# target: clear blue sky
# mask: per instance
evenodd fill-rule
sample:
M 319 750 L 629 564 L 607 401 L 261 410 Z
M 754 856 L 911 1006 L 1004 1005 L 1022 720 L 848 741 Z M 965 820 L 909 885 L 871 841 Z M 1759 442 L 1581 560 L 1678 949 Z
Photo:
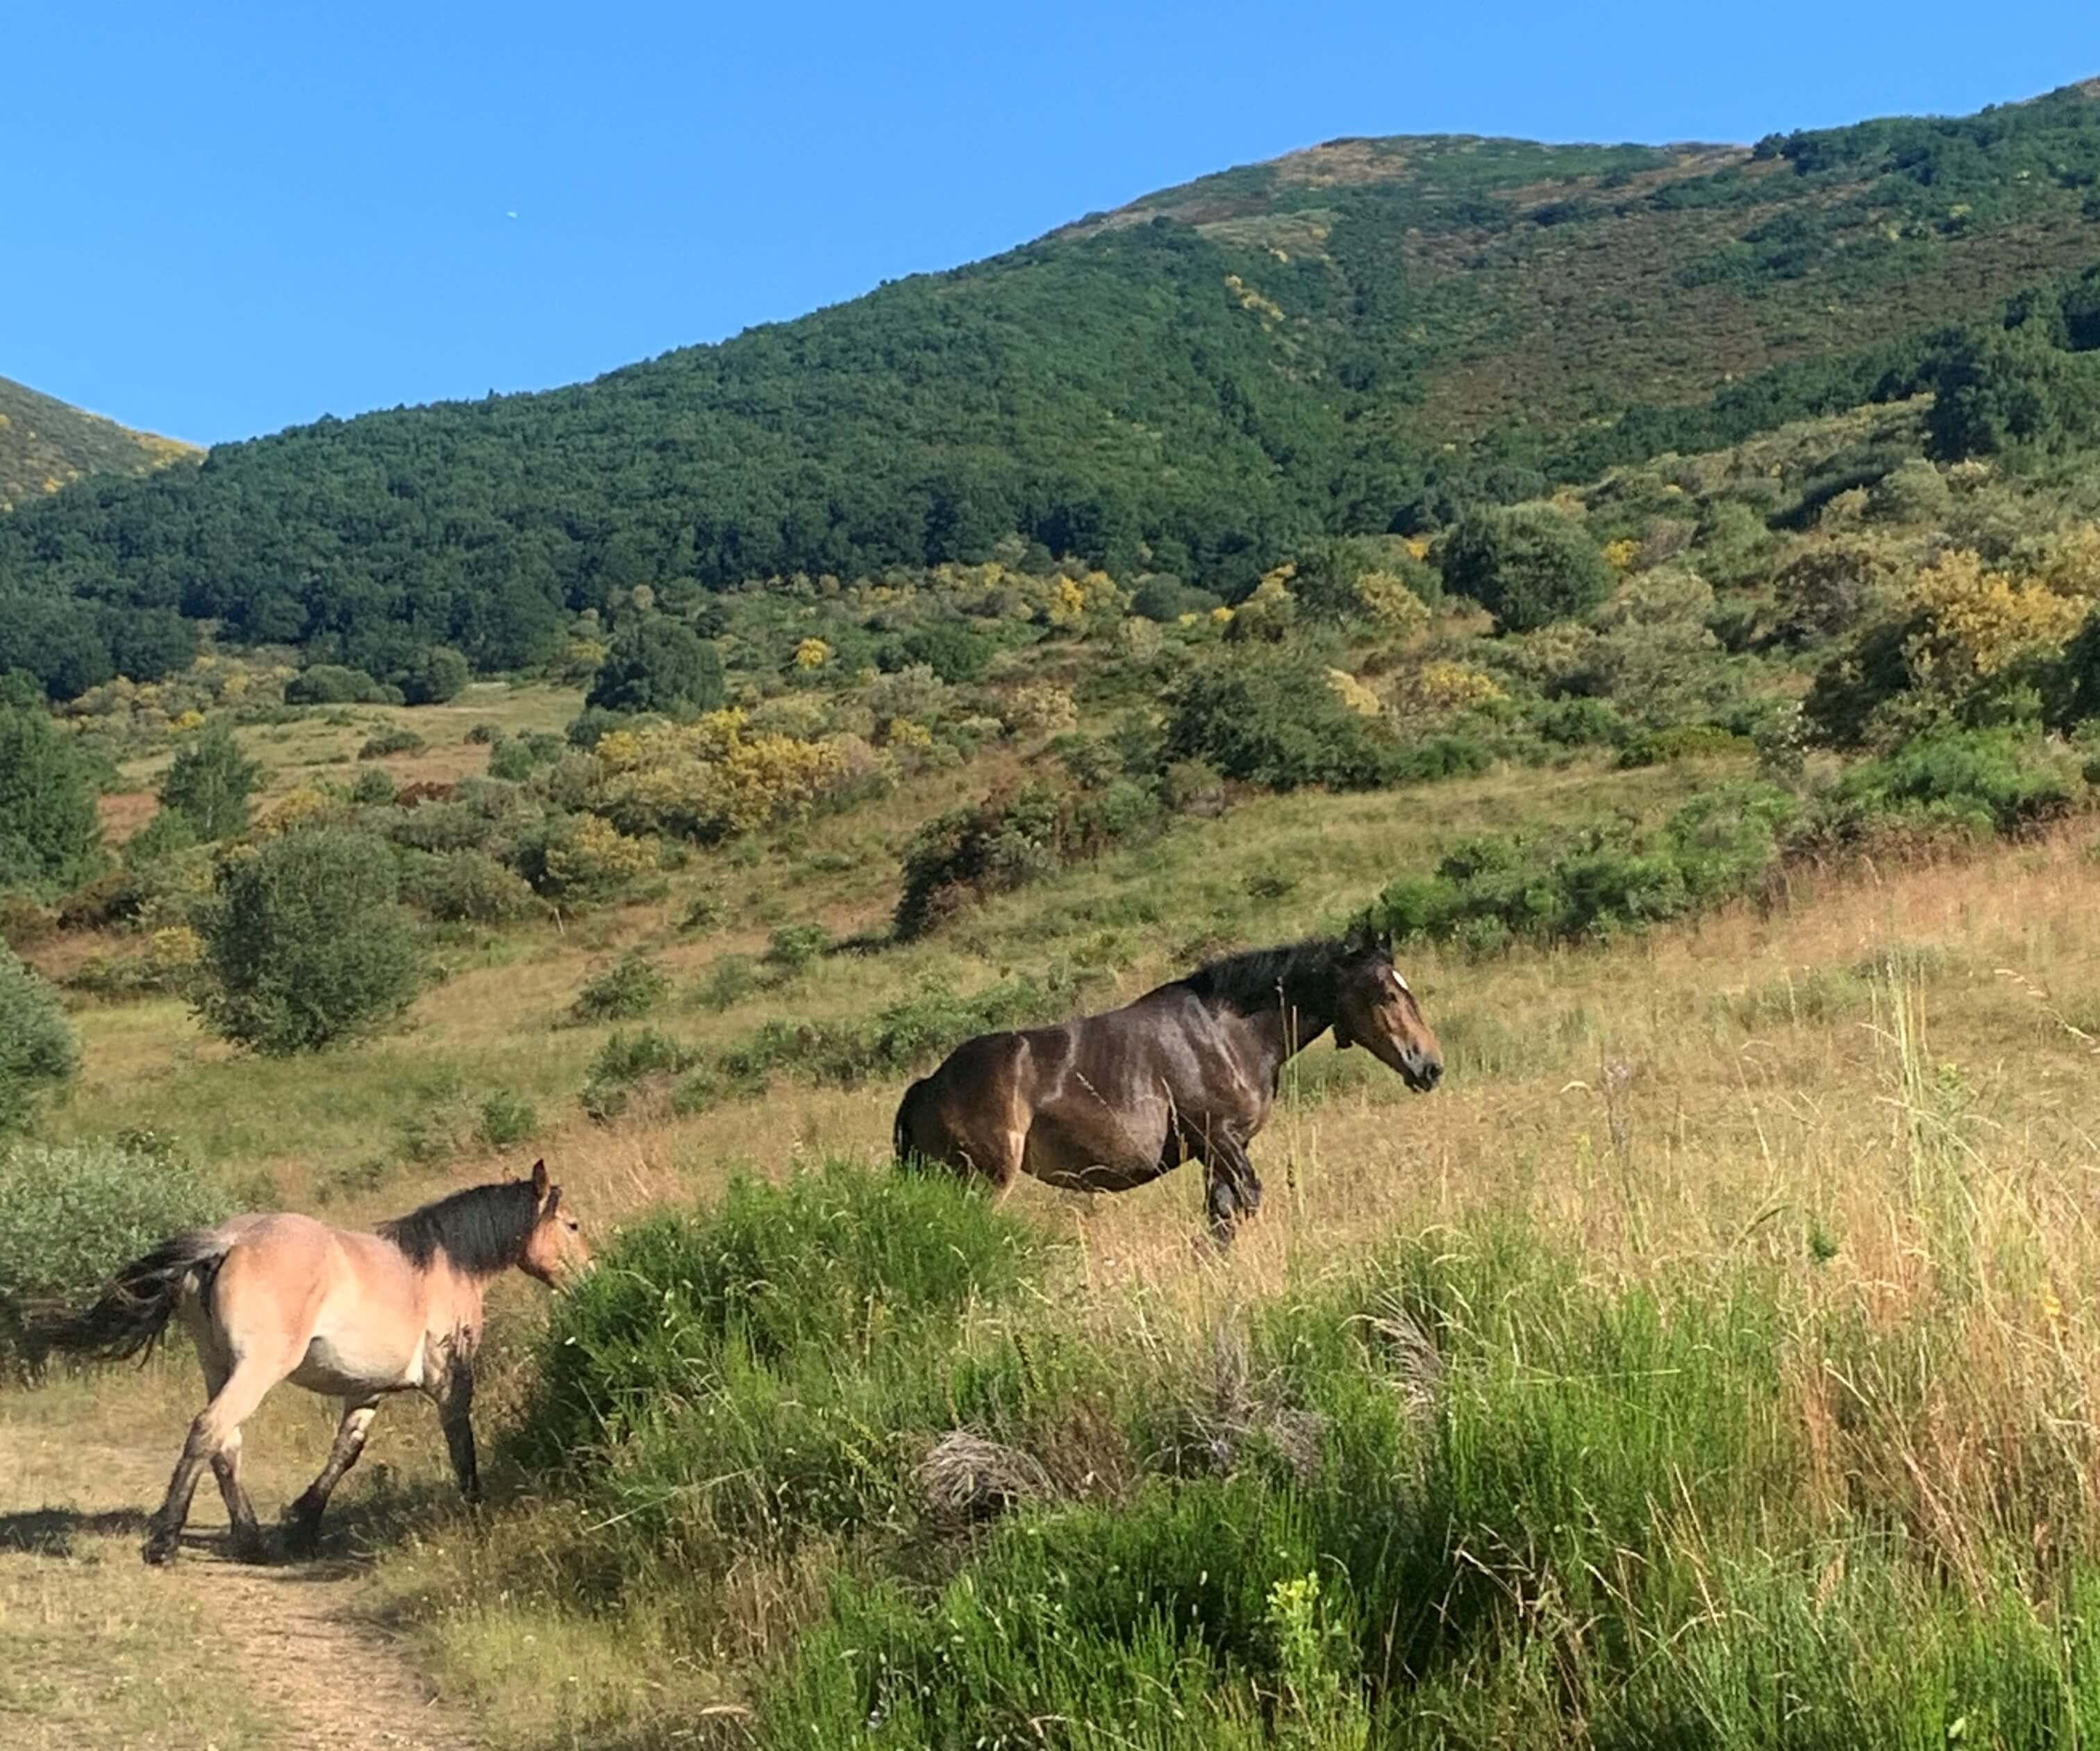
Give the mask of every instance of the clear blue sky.
M 975 259 L 1158 187 L 1340 135 L 1458 130 L 1559 139 L 1732 139 L 1896 112 L 1962 112 L 2100 73 L 2100 9 L 2063 0 L 1674 3 L 1310 3 L 816 4 L 717 5 L 607 1 L 333 5 L 111 2 L 12 7 L 4 28 L 10 167 L 0 281 L 0 373 L 144 427 L 208 443 L 395 403 L 551 386 L 857 294 L 885 279 Z

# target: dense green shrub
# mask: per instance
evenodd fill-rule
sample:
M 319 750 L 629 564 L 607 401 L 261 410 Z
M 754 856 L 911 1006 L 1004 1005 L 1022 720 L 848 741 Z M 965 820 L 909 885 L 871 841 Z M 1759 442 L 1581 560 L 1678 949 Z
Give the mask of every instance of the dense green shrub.
M 974 1303 L 1010 1296 L 1033 1276 L 1044 1250 L 1034 1231 L 951 1180 L 833 1164 L 778 1186 L 740 1179 L 712 1208 L 656 1216 L 624 1229 L 576 1293 L 559 1303 L 540 1347 L 532 1397 L 507 1440 L 513 1453 L 536 1468 L 593 1467 L 624 1431 L 721 1393 L 759 1387 L 750 1374 L 808 1356 L 847 1363 L 879 1337 L 882 1346 L 906 1344 L 921 1332 L 951 1333 L 955 1318 Z
M 1373 907 L 1374 920 L 1396 937 L 1454 940 L 1475 950 L 1497 950 L 1520 939 L 1554 942 L 1605 937 L 1673 919 L 1751 888 L 1779 860 L 1782 834 L 1798 806 L 1788 793 L 1765 785 L 1736 785 L 1716 790 L 1679 810 L 1657 830 L 1617 823 L 1536 837 L 1485 836 L 1465 840 L 1446 854 L 1432 876 L 1403 877 L 1388 886 Z
M 463 691 L 471 677 L 471 669 L 465 657 L 459 651 L 438 645 L 420 652 L 413 663 L 400 675 L 399 684 L 407 704 L 416 706 L 447 703 Z
M 10 1343 L 6 1304 L 48 1299 L 75 1303 L 91 1295 L 112 1272 L 170 1235 L 214 1223 L 230 1213 L 230 1198 L 222 1185 L 178 1153 L 161 1145 L 101 1140 L 46 1147 L 21 1142 L 0 1146 L 0 1359 L 5 1359 Z
M 420 734 L 404 726 L 395 726 L 375 732 L 360 745 L 356 756 L 360 761 L 368 761 L 403 754 L 414 754 L 424 752 L 427 747 L 426 739 Z
M 1895 832 L 1921 829 L 1978 837 L 2019 833 L 2063 817 L 2088 801 L 2089 787 L 2074 752 L 2047 747 L 2029 731 L 1996 730 L 1942 731 L 1917 737 L 1890 756 L 1854 766 L 1816 801 L 1802 834 L 1804 846 L 1829 849 L 1869 842 Z
M 444 922 L 496 924 L 513 922 L 536 915 L 542 907 L 527 881 L 484 852 L 466 847 L 453 850 L 412 869 L 404 878 L 405 897 L 434 919 Z
M 93 874 L 101 858 L 101 828 L 88 768 L 71 739 L 63 734 L 41 706 L 27 709 L 0 705 L 0 891 L 18 887 L 48 898 L 68 890 Z
M 236 837 L 249 830 L 251 796 L 264 774 L 261 765 L 244 754 L 230 727 L 223 721 L 213 722 L 179 753 L 163 779 L 158 795 L 163 810 L 184 818 L 200 844 Z
M 597 672 L 586 699 L 586 710 L 629 713 L 654 712 L 677 717 L 714 709 L 723 703 L 726 685 L 718 649 L 684 622 L 652 614 L 627 621 L 615 633 L 606 659 Z
M 1215 593 L 1189 584 L 1172 575 L 1162 573 L 1148 576 L 1139 581 L 1132 600 L 1132 613 L 1161 624 L 1172 624 L 1186 614 L 1207 615 L 1221 602 Z
M 337 664 L 315 664 L 290 679 L 285 686 L 285 701 L 294 705 L 329 704 L 399 704 L 405 702 L 401 690 L 382 685 L 365 672 Z
M 527 1139 L 539 1128 L 538 1114 L 531 1102 L 508 1091 L 500 1090 L 484 1099 L 479 1112 L 476 1133 L 480 1140 L 491 1149 L 505 1149 Z
M 236 1043 L 275 1056 L 311 1050 L 372 1030 L 395 1017 L 413 998 L 421 979 L 411 924 L 399 904 L 396 863 L 383 840 L 340 827 L 290 832 L 227 858 L 217 871 L 214 896 L 200 920 L 206 947 L 197 1010 L 212 1030 Z
M 957 686 L 977 681 L 983 675 L 995 649 L 991 641 L 960 619 L 947 619 L 913 629 L 901 641 L 895 659 L 882 664 L 887 669 L 924 664 L 943 683 Z
M 569 1009 L 569 1020 L 579 1023 L 637 1019 L 658 1008 L 669 992 L 669 979 L 644 952 L 638 949 L 624 955 L 618 961 L 588 980 Z
M 603 1122 L 625 1110 L 634 1087 L 651 1076 L 677 1074 L 691 1069 L 699 1060 L 692 1050 L 658 1029 L 645 1028 L 631 1034 L 616 1031 L 607 1039 L 592 1065 L 579 1100 L 589 1116 Z
M 352 801 L 366 806 L 380 806 L 392 803 L 397 787 L 392 776 L 382 768 L 373 766 L 360 771 L 352 784 L 350 795 Z
M 925 823 L 909 841 L 902 859 L 902 883 L 893 923 L 898 937 L 908 940 L 925 935 L 963 909 L 990 894 L 1014 889 L 1056 870 L 1080 852 L 1077 793 L 1058 785 L 1037 783 L 992 795 L 979 803 L 947 812 Z
M 1445 539 L 1440 561 L 1445 586 L 1477 602 L 1493 615 L 1503 632 L 1523 632 L 1584 614 L 1604 599 L 1612 587 L 1612 571 L 1584 530 L 1562 514 L 1538 506 L 1502 510 L 1477 510 L 1467 514 Z
M 781 927 L 770 933 L 765 960 L 790 977 L 808 970 L 833 948 L 831 933 L 820 924 L 807 923 Z
M 75 1034 L 51 988 L 31 972 L 8 946 L 0 946 L 0 1135 L 23 1128 L 29 1122 L 41 1098 L 70 1079 L 77 1069 L 78 1048 Z
M 1168 716 L 1164 752 L 1168 760 L 1199 760 L 1224 777 L 1283 791 L 1317 784 L 1343 789 L 1370 788 L 1391 781 L 1400 768 L 1395 743 L 1338 698 L 1321 665 L 1295 653 L 1286 651 L 1216 660 L 1193 668 L 1167 695 Z

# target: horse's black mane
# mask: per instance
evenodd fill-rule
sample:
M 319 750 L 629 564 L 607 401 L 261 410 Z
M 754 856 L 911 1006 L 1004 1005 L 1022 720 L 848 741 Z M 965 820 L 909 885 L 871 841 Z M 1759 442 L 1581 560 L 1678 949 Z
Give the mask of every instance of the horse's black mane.
M 457 1268 L 470 1275 L 487 1275 L 516 1264 L 538 1217 L 538 1198 L 530 1180 L 517 1180 L 477 1186 L 452 1193 L 379 1226 L 377 1233 L 393 1243 L 418 1268 L 427 1267 L 436 1253 L 442 1250 Z
M 1343 967 L 1365 952 L 1365 943 L 1322 937 L 1287 945 L 1228 955 L 1206 964 L 1178 981 L 1203 999 L 1224 1003 L 1245 1014 L 1274 1007 L 1282 991 L 1299 1004 L 1316 995 L 1327 998 Z

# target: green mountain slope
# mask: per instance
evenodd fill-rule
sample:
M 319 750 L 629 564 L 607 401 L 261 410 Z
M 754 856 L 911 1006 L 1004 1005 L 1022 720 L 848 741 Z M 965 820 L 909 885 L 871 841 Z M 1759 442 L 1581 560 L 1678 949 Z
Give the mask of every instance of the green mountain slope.
M 202 454 L 188 445 L 130 430 L 0 377 L 0 511 L 35 496 L 52 492 L 86 475 L 107 473 L 139 474 Z
M 32 667 L 62 695 L 104 663 L 115 615 L 161 615 L 150 650 L 179 651 L 174 615 L 218 619 L 234 638 L 288 641 L 385 674 L 434 642 L 454 642 L 486 668 L 533 663 L 558 642 L 567 615 L 637 583 L 716 588 L 793 571 L 849 575 L 984 554 L 1010 535 L 1130 571 L 1171 571 L 1234 595 L 1318 531 L 1421 527 L 1470 497 L 1511 497 L 1632 457 L 1729 440 L 1789 418 L 1921 386 L 1936 325 L 2004 320 L 2009 298 L 2040 286 L 2028 309 L 2100 307 L 2100 284 L 2075 277 L 2100 258 L 2100 101 L 2070 89 L 1962 120 L 1895 119 L 1731 147 L 1555 147 L 1463 137 L 1342 141 L 1167 191 L 973 267 L 892 284 L 861 299 L 551 393 L 377 413 L 215 450 L 201 470 L 84 485 L 18 512 L 0 531 L 2 667 Z

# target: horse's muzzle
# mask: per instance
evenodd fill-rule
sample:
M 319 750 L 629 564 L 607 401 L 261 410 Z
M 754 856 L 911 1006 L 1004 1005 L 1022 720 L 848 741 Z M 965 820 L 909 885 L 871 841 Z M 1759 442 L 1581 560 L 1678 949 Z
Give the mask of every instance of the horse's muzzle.
M 1411 1050 L 1404 1053 L 1401 1068 L 1403 1078 L 1413 1091 L 1425 1093 L 1434 1090 L 1441 1081 L 1445 1067 L 1440 1056 L 1418 1050 Z

